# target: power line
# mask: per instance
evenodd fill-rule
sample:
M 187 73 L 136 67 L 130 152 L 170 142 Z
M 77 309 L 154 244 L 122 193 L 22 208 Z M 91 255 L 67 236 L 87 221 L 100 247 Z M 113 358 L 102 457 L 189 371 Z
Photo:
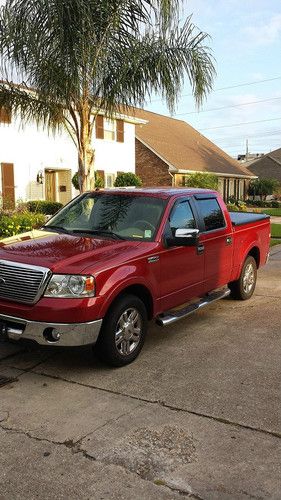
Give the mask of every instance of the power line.
M 203 129 L 199 129 L 200 132 L 210 130 L 212 130 L 224 128 L 229 128 L 238 126 L 242 126 L 244 125 L 260 123 L 274 121 L 281 120 L 281 117 L 277 118 L 274 118 L 270 119 L 260 120 L 248 122 L 243 122 L 235 124 L 227 125 L 220 126 L 207 128 Z
M 263 133 L 251 135 L 245 134 L 244 134 L 240 136 L 236 136 L 231 138 L 229 137 L 223 137 L 217 138 L 214 140 L 219 141 L 228 141 L 229 139 L 240 140 L 245 140 L 245 135 L 250 139 L 250 138 L 253 139 L 258 138 L 269 137 L 279 135 L 281 136 L 281 129 L 274 131 L 266 131 Z
M 277 76 L 279 77 L 276 77 L 268 79 L 260 80 L 249 82 L 238 84 L 230 86 L 218 88 L 213 90 L 212 92 L 217 92 L 222 90 L 226 90 L 240 87 L 253 85 L 263 83 L 281 79 L 281 76 Z M 192 94 L 184 94 L 180 97 L 191 97 L 194 95 Z M 160 102 L 164 99 L 154 99 L 156 100 L 152 100 L 149 102 Z
M 222 110 L 230 108 L 234 108 L 254 104 L 267 102 L 275 100 L 280 100 L 281 98 L 281 97 L 274 97 L 272 98 L 267 98 L 262 100 L 252 101 L 244 103 L 233 105 L 226 106 L 218 108 L 213 108 L 205 110 L 189 112 L 185 113 L 177 113 L 172 116 L 181 116 L 195 114 L 199 114 L 207 112 L 216 111 Z

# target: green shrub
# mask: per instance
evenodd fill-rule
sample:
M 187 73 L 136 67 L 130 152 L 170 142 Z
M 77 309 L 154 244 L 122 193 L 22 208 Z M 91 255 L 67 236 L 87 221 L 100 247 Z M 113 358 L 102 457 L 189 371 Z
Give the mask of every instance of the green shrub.
M 26 212 L 19 213 L 15 212 L 14 214 L 8 215 L 4 213 L 0 214 L 0 237 L 7 237 L 11 236 L 34 229 L 41 227 L 45 222 L 45 215 L 40 213 L 36 213 Z
M 249 200 L 249 198 L 246 202 L 247 206 L 253 206 L 263 208 L 281 208 L 281 203 L 275 200 L 271 201 L 257 200 Z
M 204 173 L 198 172 L 184 177 L 183 184 L 185 187 L 189 187 L 202 188 L 216 190 L 218 189 L 218 178 L 216 175 L 208 173 Z
M 115 180 L 114 185 L 116 187 L 123 187 L 132 186 L 139 187 L 142 185 L 142 181 L 140 177 L 139 178 L 136 174 L 129 172 L 123 172 L 118 174 Z
M 63 204 L 58 202 L 45 201 L 41 200 L 35 200 L 33 201 L 28 201 L 27 203 L 27 207 L 28 211 L 35 213 L 39 213 L 48 215 L 52 215 L 54 214 L 63 207 Z
M 239 201 L 235 203 L 227 203 L 227 207 L 230 212 L 245 212 L 247 211 L 247 207 L 246 206 L 243 202 Z
M 94 174 L 95 178 L 95 188 L 104 188 L 104 180 L 95 170 Z M 72 178 L 72 183 L 75 189 L 78 190 L 79 190 L 78 173 L 77 171 Z

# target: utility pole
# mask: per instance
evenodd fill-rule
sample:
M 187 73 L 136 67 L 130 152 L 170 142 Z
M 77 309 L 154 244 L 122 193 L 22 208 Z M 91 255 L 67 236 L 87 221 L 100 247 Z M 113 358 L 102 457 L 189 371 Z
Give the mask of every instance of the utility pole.
M 248 144 L 248 139 L 246 139 L 246 153 L 245 157 L 246 163 L 248 160 L 249 151 Z

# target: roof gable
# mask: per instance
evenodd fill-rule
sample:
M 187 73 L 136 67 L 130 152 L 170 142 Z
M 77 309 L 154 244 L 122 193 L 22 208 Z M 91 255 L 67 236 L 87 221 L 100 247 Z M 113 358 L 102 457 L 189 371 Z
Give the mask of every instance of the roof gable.
M 137 117 L 147 121 L 147 124 L 136 125 L 136 137 L 147 146 L 164 161 L 171 167 L 177 170 L 181 170 L 202 171 L 235 175 L 253 176 L 253 174 L 226 153 L 184 121 L 179 120 L 143 110 L 135 109 L 135 114 Z

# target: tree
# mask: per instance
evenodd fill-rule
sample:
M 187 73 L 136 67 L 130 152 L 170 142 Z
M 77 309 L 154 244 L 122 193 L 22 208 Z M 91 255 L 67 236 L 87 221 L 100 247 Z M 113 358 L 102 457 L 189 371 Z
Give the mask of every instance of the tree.
M 80 191 L 94 187 L 94 152 L 91 140 L 96 117 L 100 112 L 112 118 L 113 113 L 127 110 L 132 106 L 142 106 L 152 93 L 160 93 L 172 112 L 182 88 L 185 76 L 189 81 L 198 106 L 211 89 L 215 73 L 211 51 L 205 44 L 208 35 L 197 29 L 189 16 L 180 27 L 180 0 L 8 0 L 0 10 L 0 56 L 3 60 L 0 69 L 0 105 L 18 115 L 23 122 L 32 120 L 54 131 L 65 126 L 77 148 L 78 156 L 78 179 Z M 11 83 L 14 77 L 22 84 L 17 86 Z
M 248 189 L 248 195 L 253 196 L 253 197 L 255 201 L 255 196 L 259 196 L 261 201 L 262 200 L 266 200 L 266 197 L 273 194 L 273 192 L 277 190 L 279 186 L 279 182 L 275 179 L 267 178 L 261 178 L 250 182 Z
M 218 188 L 218 178 L 215 174 L 203 173 L 199 172 L 197 173 L 192 174 L 185 178 L 185 186 L 192 187 L 210 189 L 217 190 Z

